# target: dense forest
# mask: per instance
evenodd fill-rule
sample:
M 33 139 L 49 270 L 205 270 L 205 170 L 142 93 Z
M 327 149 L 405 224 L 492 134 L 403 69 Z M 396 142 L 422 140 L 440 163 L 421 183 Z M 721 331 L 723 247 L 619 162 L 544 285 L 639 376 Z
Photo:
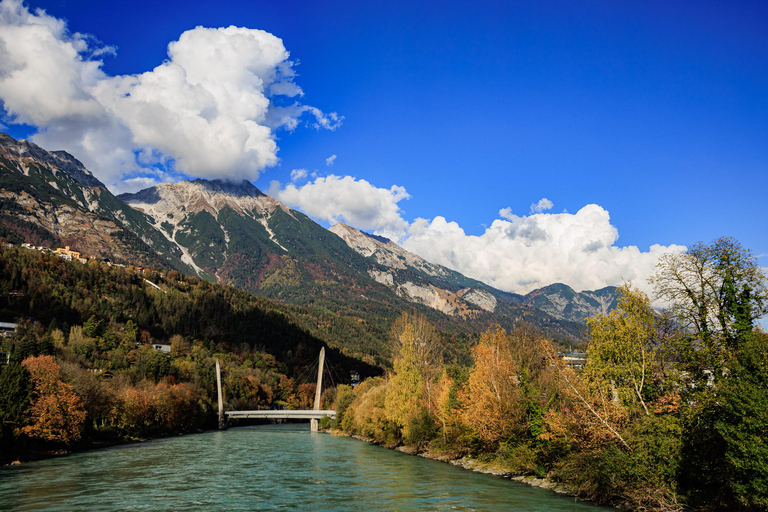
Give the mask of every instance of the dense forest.
M 653 280 L 657 297 L 669 306 L 663 315 L 652 308 L 649 298 L 629 284 L 623 285 L 617 309 L 589 321 L 588 359 L 582 369 L 568 366 L 550 341 L 538 338 L 523 326 L 508 333 L 499 327 L 489 329 L 472 349 L 472 365 L 444 364 L 437 346 L 439 336 L 424 317 L 405 314 L 394 326 L 390 337 L 395 357 L 393 371 L 386 377 L 371 378 L 355 388 L 340 386 L 336 399 L 337 417 L 326 425 L 393 447 L 403 445 L 409 450 L 454 459 L 469 456 L 510 474 L 546 476 L 585 498 L 633 510 L 768 510 L 768 334 L 756 327 L 754 321 L 768 312 L 768 292 L 763 272 L 749 252 L 732 239 L 722 238 L 710 245 L 696 244 L 686 253 L 662 257 Z
M 312 365 L 325 343 L 300 325 L 298 317 L 280 305 L 234 289 L 183 276 L 176 271 L 150 272 L 93 261 L 86 264 L 66 261 L 55 255 L 2 244 L 0 251 L 0 321 L 16 321 L 16 331 L 0 340 L 0 350 L 9 354 L 10 364 L 0 366 L 0 462 L 55 451 L 216 427 L 214 373 L 215 359 L 221 360 L 228 409 L 289 408 L 307 407 L 314 392 Z M 332 399 L 334 382 L 348 381 L 351 370 L 366 376 L 379 374 L 381 370 L 330 347 L 326 350 L 331 373 L 328 400 Z M 152 346 L 166 344 L 167 353 Z

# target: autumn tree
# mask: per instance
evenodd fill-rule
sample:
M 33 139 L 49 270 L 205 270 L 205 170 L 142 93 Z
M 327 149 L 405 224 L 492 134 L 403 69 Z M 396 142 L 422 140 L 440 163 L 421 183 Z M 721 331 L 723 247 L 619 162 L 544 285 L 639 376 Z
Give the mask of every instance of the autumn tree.
M 80 440 L 86 415 L 85 409 L 80 398 L 73 390 L 72 386 L 62 382 L 60 368 L 52 356 L 39 356 L 26 359 L 22 364 L 29 372 L 33 387 L 33 398 L 29 412 L 28 424 L 22 428 L 22 432 L 30 437 L 53 442 L 71 443 Z
M 413 364 L 425 383 L 425 391 L 428 397 L 431 390 L 431 383 L 432 379 L 442 366 L 443 360 L 442 354 L 443 350 L 437 330 L 431 325 L 423 314 L 412 314 L 405 312 L 394 323 L 390 333 L 390 350 L 395 359 L 407 353 L 412 359 Z
M 458 442 L 458 439 L 466 429 L 462 413 L 462 398 L 465 394 L 467 381 L 469 377 L 469 369 L 458 365 L 451 365 L 443 369 L 434 385 L 432 410 L 439 425 L 444 442 Z
M 176 432 L 189 430 L 197 426 L 198 413 L 197 408 L 198 398 L 189 386 L 185 383 L 173 384 L 166 382 L 161 382 L 156 385 L 154 392 L 154 402 L 162 428 L 169 432 Z
M 385 408 L 388 419 L 398 427 L 403 433 L 403 437 L 408 437 L 411 418 L 418 413 L 425 386 L 425 381 L 422 371 L 425 365 L 418 352 L 418 343 L 415 338 L 415 331 L 413 323 L 406 323 L 399 335 L 399 352 L 395 358 L 393 372 L 387 388 L 385 403 Z
M 508 338 L 505 331 L 498 326 L 483 333 L 478 344 L 472 350 L 474 365 L 470 373 L 468 387 L 469 399 L 465 417 L 466 421 L 486 443 L 494 443 L 512 434 L 516 423 L 515 417 L 517 410 L 516 406 L 518 379 L 517 374 L 518 368 L 513 359 Z
M 151 432 L 155 427 L 157 422 L 156 397 L 153 389 L 145 386 L 145 389 L 128 387 L 123 389 L 119 396 L 120 404 L 114 411 L 117 417 L 116 422 L 119 426 L 134 435 L 144 436 Z
M 602 314 L 588 320 L 590 339 L 587 351 L 588 356 L 583 375 L 596 389 L 613 399 L 632 404 L 639 404 L 646 415 L 650 414 L 643 395 L 655 357 L 656 316 L 646 295 L 627 283 L 618 288 L 619 295 L 617 307 L 607 314 Z

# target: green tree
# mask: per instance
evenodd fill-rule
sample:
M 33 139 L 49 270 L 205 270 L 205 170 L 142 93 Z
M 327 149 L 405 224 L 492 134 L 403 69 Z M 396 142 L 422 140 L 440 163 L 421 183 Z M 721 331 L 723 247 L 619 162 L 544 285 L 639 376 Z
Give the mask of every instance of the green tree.
M 682 369 L 695 378 L 692 385 L 686 386 L 688 407 L 684 412 L 685 430 L 679 479 L 695 504 L 720 508 L 739 507 L 748 510 L 765 510 L 768 506 L 768 336 L 754 329 L 754 321 L 768 311 L 768 291 L 765 276 L 752 254 L 732 238 L 721 238 L 709 245 L 695 244 L 687 253 L 663 257 L 653 281 L 658 296 L 667 302 L 675 319 L 688 331 L 676 354 Z
M 5 366 L 0 366 L 0 451 L 9 452 L 13 444 L 12 440 L 16 429 L 20 428 L 23 415 L 30 403 L 32 388 L 29 372 L 20 364 L 13 362 Z M 9 453 L 0 453 L 0 464 Z
M 138 340 L 138 327 L 133 320 L 128 320 L 126 323 L 123 337 L 122 342 L 123 346 L 128 350 L 134 349 Z
M 722 447 L 724 471 L 719 473 L 717 480 L 729 499 L 748 509 L 759 510 L 768 509 L 768 337 L 763 333 L 751 333 L 742 337 L 736 360 L 729 365 L 730 375 L 721 385 L 717 394 L 719 400 L 710 411 L 714 416 L 714 430 L 717 444 Z
M 734 238 L 722 237 L 711 244 L 696 243 L 683 253 L 663 255 L 657 266 L 657 271 L 651 278 L 657 297 L 669 305 L 669 310 L 681 325 L 709 346 L 725 343 L 732 346 L 737 342 L 740 333 L 751 331 L 752 322 L 768 312 L 768 289 L 763 271 L 757 264 L 750 250 L 743 248 Z
M 39 340 L 42 334 L 40 325 L 27 319 L 23 319 L 18 322 L 17 327 L 12 337 L 13 342 L 10 359 L 15 362 L 20 363 L 28 357 L 35 356 L 39 354 L 40 345 Z
M 90 338 L 95 338 L 99 337 L 103 334 L 104 326 L 104 322 L 96 317 L 95 315 L 92 315 L 86 322 L 83 326 L 83 334 Z

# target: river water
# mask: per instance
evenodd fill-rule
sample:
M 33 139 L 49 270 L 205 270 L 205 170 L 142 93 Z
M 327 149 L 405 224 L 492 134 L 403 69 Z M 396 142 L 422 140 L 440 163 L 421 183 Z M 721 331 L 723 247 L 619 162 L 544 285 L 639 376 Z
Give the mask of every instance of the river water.
M 407 455 L 348 438 L 310 432 L 307 424 L 247 427 L 126 445 L 15 466 L 0 467 L 0 510 L 39 511 L 132 511 L 136 510 L 201 511 L 280 510 L 334 511 L 603 511 L 608 510 L 497 477 L 475 473 L 444 463 Z

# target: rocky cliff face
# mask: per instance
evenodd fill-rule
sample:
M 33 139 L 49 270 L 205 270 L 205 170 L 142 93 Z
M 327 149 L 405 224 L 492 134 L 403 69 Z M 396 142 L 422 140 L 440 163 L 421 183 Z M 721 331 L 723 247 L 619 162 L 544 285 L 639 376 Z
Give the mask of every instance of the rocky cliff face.
M 524 303 L 529 304 L 557 318 L 585 324 L 587 318 L 593 317 L 599 314 L 606 314 L 617 306 L 617 289 L 613 286 L 594 291 L 577 292 L 568 286 L 560 283 L 556 283 L 534 291 L 525 296 Z
M 616 287 L 609 287 L 595 291 L 576 292 L 565 284 L 553 284 L 522 296 L 501 291 L 442 266 L 430 263 L 417 255 L 409 252 L 388 239 L 364 233 L 343 223 L 338 223 L 329 229 L 338 235 L 355 251 L 387 268 L 386 271 L 375 270 L 370 273 L 377 281 L 393 289 L 400 295 L 413 302 L 419 302 L 449 315 L 471 316 L 474 307 L 493 313 L 502 303 L 531 306 L 558 319 L 584 324 L 587 318 L 600 314 L 605 314 L 616 306 Z
M 442 266 L 429 263 L 419 256 L 408 251 L 386 238 L 368 234 L 342 223 L 337 223 L 329 229 L 344 240 L 348 246 L 365 257 L 369 257 L 385 267 L 402 270 L 411 269 L 429 276 L 445 278 L 451 276 L 454 272 Z
M 2 205 L 0 216 L 0 234 L 14 241 L 25 241 L 42 245 L 70 245 L 85 254 L 109 258 L 139 265 L 164 266 L 186 270 L 171 247 L 155 230 L 147 217 L 133 210 L 120 201 L 74 157 L 63 151 L 49 152 L 28 141 L 18 141 L 5 134 L 0 134 L 0 201 Z
M 452 316 L 469 317 L 477 314 L 477 309 L 492 313 L 496 310 L 497 300 L 486 285 L 440 265 L 430 263 L 419 256 L 404 249 L 389 239 L 365 233 L 343 223 L 337 223 L 329 229 L 343 239 L 348 246 L 360 254 L 386 268 L 386 270 L 371 270 L 370 274 L 377 281 L 393 289 L 401 296 L 412 302 L 417 302 Z

